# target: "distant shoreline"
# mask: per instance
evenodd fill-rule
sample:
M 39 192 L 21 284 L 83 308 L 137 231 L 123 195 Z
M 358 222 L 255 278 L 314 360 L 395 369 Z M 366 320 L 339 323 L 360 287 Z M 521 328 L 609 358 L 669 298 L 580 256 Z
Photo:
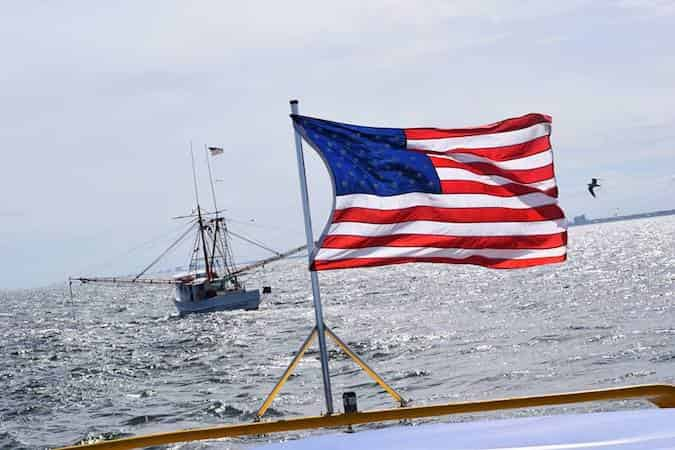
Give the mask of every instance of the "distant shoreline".
M 644 213 L 628 215 L 591 219 L 587 219 L 585 215 L 577 216 L 573 220 L 568 222 L 568 226 L 578 226 L 612 222 L 645 218 L 666 216 L 675 215 L 675 208 L 670 210 L 663 210 Z

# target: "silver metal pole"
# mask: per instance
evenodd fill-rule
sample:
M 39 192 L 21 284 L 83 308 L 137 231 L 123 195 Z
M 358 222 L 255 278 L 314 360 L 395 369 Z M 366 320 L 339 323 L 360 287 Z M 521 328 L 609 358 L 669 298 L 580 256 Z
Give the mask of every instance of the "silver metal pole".
M 318 278 L 316 271 L 310 271 L 316 323 L 319 345 L 327 414 L 334 414 L 328 362 L 328 356 L 326 348 L 325 332 L 320 294 Z M 296 150 L 304 217 L 308 256 L 309 263 L 311 264 L 311 258 L 314 252 L 314 241 L 311 220 L 307 185 L 301 137 L 297 130 L 294 130 Z M 291 112 L 294 114 L 298 114 L 299 109 L 297 100 L 290 100 Z
M 209 177 L 211 186 L 212 197 L 213 201 L 215 217 L 218 218 L 218 209 L 216 200 L 216 196 L 211 166 L 209 153 L 206 143 L 204 146 L 206 159 L 209 173 Z

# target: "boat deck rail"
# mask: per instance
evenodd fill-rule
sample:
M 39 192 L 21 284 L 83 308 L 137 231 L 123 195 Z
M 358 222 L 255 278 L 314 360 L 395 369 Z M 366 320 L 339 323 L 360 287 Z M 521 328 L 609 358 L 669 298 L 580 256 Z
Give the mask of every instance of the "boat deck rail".
M 502 410 L 564 405 L 589 402 L 640 399 L 646 400 L 660 408 L 675 408 L 675 385 L 663 384 L 647 384 L 622 387 L 533 396 L 528 396 L 468 402 L 460 402 L 435 405 L 415 406 L 332 415 L 303 417 L 261 422 L 225 425 L 206 428 L 182 430 L 137 436 L 88 444 L 64 447 L 57 450 L 126 450 L 174 443 L 274 433 L 346 426 L 378 422 L 408 420 L 457 414 L 480 413 Z

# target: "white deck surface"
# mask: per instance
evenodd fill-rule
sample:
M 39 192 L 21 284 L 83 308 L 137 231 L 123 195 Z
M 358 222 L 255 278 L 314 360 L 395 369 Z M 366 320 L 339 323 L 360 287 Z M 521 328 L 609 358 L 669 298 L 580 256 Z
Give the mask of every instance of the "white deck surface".
M 317 436 L 263 446 L 257 449 L 321 450 L 342 449 L 388 450 L 403 449 L 490 449 L 513 450 L 518 449 L 541 450 L 588 449 L 675 449 L 675 409 L 645 409 L 645 410 L 549 416 L 457 423 L 410 426 L 398 426 L 375 430 L 347 433 L 337 433 Z

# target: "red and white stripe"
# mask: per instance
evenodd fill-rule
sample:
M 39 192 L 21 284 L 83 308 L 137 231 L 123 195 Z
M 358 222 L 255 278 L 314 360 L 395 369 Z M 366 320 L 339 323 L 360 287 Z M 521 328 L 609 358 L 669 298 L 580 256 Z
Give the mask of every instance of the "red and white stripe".
M 565 261 L 566 255 L 566 219 L 558 204 L 552 152 L 550 144 L 551 117 L 540 114 L 529 114 L 482 127 L 446 130 L 426 128 L 406 129 L 407 149 L 427 154 L 436 169 L 441 185 L 442 194 L 412 193 L 388 197 L 360 194 L 337 196 L 333 220 L 315 256 L 313 268 L 317 270 L 372 266 L 410 262 L 426 262 L 472 264 L 495 268 L 518 268 Z

